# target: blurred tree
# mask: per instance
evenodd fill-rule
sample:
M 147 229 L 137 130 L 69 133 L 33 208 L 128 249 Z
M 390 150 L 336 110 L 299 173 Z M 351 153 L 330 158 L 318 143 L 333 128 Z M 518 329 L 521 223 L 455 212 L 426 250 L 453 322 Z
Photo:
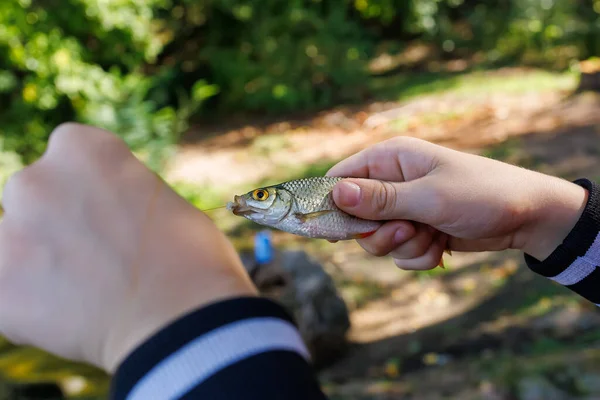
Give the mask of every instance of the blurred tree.
M 16 151 L 26 164 L 38 157 L 52 128 L 63 121 L 72 120 L 95 124 L 117 132 L 156 169 L 160 169 L 191 117 L 204 112 L 221 116 L 240 111 L 277 112 L 325 107 L 337 102 L 361 100 L 368 94 L 365 83 L 368 72 L 365 64 L 373 55 L 378 43 L 389 39 L 401 44 L 415 39 L 433 46 L 442 55 L 459 58 L 480 52 L 489 64 L 513 62 L 550 62 L 562 56 L 571 61 L 597 55 L 600 50 L 600 0 L 343 0 L 150 0 L 143 2 L 132 0 L 5 0 L 0 7 L 0 134 L 4 151 Z

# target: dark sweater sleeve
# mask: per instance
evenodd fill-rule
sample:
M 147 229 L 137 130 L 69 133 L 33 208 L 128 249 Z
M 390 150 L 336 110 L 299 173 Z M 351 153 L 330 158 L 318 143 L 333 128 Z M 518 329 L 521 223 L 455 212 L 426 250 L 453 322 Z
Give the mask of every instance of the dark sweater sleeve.
M 525 259 L 529 268 L 533 271 L 562 285 L 595 304 L 600 306 L 600 255 L 600 185 L 585 179 L 574 181 L 588 190 L 589 195 L 587 204 L 579 220 L 566 238 L 547 259 L 540 261 L 526 254 Z
M 317 400 L 326 399 L 310 364 L 310 356 L 290 315 L 278 304 L 265 298 L 244 297 L 221 301 L 201 308 L 182 317 L 165 327 L 133 351 L 118 368 L 113 378 L 110 393 L 110 400 L 183 400 L 200 399 L 223 400 Z

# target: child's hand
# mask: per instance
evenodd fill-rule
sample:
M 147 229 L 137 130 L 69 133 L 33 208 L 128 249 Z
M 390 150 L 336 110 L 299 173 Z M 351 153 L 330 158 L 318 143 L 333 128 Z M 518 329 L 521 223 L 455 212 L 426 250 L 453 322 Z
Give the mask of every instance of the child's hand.
M 334 200 L 339 207 L 349 213 L 362 218 L 388 221 L 374 235 L 358 241 L 365 250 L 377 256 L 391 255 L 398 266 L 404 269 L 432 269 L 440 263 L 444 249 L 460 251 L 488 251 L 508 249 L 519 249 L 540 260 L 544 259 L 559 245 L 576 223 L 586 203 L 587 193 L 582 187 L 570 182 L 483 157 L 456 151 L 413 138 L 399 137 L 372 146 L 342 161 L 329 171 L 327 175 L 359 178 L 341 181 L 334 189 Z

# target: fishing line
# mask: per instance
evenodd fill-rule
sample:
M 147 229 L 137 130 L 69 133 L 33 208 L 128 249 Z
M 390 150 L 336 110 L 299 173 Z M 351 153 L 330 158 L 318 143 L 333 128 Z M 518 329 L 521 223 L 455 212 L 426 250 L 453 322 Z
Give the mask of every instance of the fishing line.
M 206 209 L 201 209 L 199 210 L 203 212 L 210 211 L 211 211 L 224 208 L 227 206 L 225 205 L 220 206 Z

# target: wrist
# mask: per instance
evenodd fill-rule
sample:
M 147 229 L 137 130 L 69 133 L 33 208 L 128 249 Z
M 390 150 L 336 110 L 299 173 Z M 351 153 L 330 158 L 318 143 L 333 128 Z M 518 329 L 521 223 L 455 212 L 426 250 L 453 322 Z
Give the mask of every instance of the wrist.
M 248 298 L 257 296 L 255 289 L 237 280 L 231 279 L 227 283 L 221 279 L 218 285 L 214 285 L 213 290 L 199 290 L 199 296 L 193 296 L 185 295 L 170 299 L 162 298 L 161 304 L 154 303 L 156 307 L 148 307 L 143 314 L 134 316 L 112 330 L 105 343 L 102 356 L 101 366 L 108 374 L 113 374 L 122 362 L 137 348 L 151 337 L 183 316 L 216 303 L 238 297 L 244 297 Z
M 555 251 L 570 233 L 580 218 L 586 206 L 589 196 L 588 190 L 577 184 L 559 178 L 544 176 L 536 184 L 530 185 L 533 190 L 531 200 L 536 206 L 531 208 L 526 223 L 517 234 L 521 239 L 519 249 L 538 260 L 543 261 Z
M 246 271 L 233 245 L 206 217 L 185 203 L 168 204 L 166 200 L 164 205 L 157 201 L 157 207 L 174 210 L 170 215 L 160 216 L 146 224 L 147 231 L 152 232 L 139 247 L 145 250 L 137 262 L 139 271 L 132 275 L 127 296 L 118 307 L 102 347 L 101 366 L 111 374 L 129 354 L 153 335 L 183 315 L 229 298 L 256 296 L 257 291 Z

